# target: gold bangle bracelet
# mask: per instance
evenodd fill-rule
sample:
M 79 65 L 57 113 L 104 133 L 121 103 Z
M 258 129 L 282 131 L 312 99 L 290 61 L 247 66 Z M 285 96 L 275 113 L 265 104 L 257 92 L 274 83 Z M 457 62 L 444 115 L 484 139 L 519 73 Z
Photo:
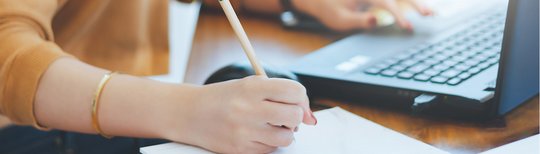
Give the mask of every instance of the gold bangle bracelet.
M 92 120 L 92 125 L 94 129 L 95 129 L 97 133 L 106 138 L 112 138 L 112 136 L 106 135 L 101 128 L 99 122 L 98 111 L 99 105 L 99 101 L 103 90 L 105 86 L 108 82 L 111 79 L 112 75 L 116 74 L 116 72 L 110 72 L 106 74 L 105 74 L 101 80 L 96 90 L 92 103 L 92 110 L 91 114 Z

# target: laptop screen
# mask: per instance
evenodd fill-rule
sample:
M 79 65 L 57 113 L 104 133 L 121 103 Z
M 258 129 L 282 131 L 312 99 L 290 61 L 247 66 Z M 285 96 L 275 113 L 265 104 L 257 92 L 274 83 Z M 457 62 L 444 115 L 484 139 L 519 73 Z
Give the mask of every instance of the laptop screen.
M 516 107 L 520 104 L 538 94 L 539 90 L 539 0 L 510 0 L 507 16 L 500 62 L 495 95 L 495 103 L 499 103 L 497 114 L 502 115 Z

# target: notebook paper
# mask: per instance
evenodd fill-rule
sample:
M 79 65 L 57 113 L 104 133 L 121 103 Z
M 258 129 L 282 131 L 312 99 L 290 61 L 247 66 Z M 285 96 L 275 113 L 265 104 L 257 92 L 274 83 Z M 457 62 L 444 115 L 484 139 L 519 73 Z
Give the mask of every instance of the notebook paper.
M 295 141 L 287 147 L 279 148 L 274 154 L 302 154 L 306 153 L 315 154 L 323 154 L 334 153 L 347 154 L 370 153 L 392 153 L 409 154 L 428 153 L 432 154 L 447 153 L 430 145 L 414 139 L 360 117 L 338 107 L 315 112 L 318 122 L 317 126 L 300 125 L 299 130 L 295 135 Z M 212 154 L 210 152 L 200 148 L 178 143 L 168 143 L 164 144 L 140 148 L 141 153 L 146 154 L 174 154 L 178 153 L 201 154 Z

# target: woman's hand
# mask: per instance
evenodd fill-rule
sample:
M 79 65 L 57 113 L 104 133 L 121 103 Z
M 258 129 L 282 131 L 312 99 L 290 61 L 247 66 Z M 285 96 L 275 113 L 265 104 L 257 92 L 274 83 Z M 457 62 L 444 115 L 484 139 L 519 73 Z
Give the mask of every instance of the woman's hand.
M 204 86 L 198 89 L 197 95 L 191 97 L 196 97 L 193 102 L 189 102 L 184 105 L 172 107 L 175 112 L 177 121 L 181 121 L 172 126 L 171 135 L 168 139 L 195 145 L 220 153 L 266 153 L 274 151 L 277 147 L 288 146 L 294 139 L 293 133 L 295 128 L 302 122 L 313 125 L 317 123 L 310 109 L 305 88 L 297 82 L 291 80 L 251 76 L 243 79 L 233 80 Z
M 398 6 L 397 2 L 403 2 L 411 5 L 421 14 L 425 16 L 431 15 L 432 11 L 418 0 L 292 0 L 293 6 L 299 10 L 314 17 L 331 29 L 339 31 L 347 31 L 357 29 L 370 29 L 375 27 L 377 23 L 375 15 L 369 12 L 362 12 L 360 11 L 362 7 L 371 6 L 379 7 L 388 11 L 394 16 L 398 25 L 404 29 L 412 30 L 412 26 L 408 20 L 404 17 L 403 13 Z

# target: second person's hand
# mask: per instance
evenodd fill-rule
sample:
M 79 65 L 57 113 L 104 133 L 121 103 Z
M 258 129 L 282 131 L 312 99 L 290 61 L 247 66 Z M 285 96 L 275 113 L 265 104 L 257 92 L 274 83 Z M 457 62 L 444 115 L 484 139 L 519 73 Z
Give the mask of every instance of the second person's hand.
M 408 30 L 412 30 L 412 24 L 406 19 L 397 2 L 402 2 L 411 5 L 418 12 L 422 15 L 427 16 L 431 15 L 432 11 L 419 0 L 291 0 L 295 8 L 316 18 L 323 24 L 331 29 L 338 31 L 348 31 L 358 29 L 373 29 L 377 24 L 377 19 L 373 13 L 360 11 L 360 8 L 368 6 L 375 6 L 386 10 L 392 14 L 396 20 L 396 23 L 402 28 Z

